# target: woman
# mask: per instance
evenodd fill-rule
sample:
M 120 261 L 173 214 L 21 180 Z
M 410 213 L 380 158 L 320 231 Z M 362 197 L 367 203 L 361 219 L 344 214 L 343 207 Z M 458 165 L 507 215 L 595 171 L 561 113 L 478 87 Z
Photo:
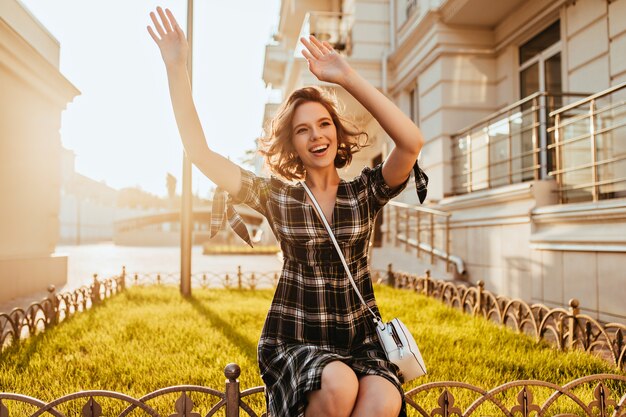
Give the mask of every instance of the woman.
M 166 67 L 174 112 L 187 157 L 220 188 L 214 199 L 212 225 L 221 226 L 225 210 L 237 233 L 250 243 L 245 228 L 231 204 L 244 203 L 262 213 L 268 220 L 283 250 L 284 266 L 258 345 L 258 361 L 266 389 L 268 412 L 271 417 L 314 416 L 405 416 L 404 397 L 396 366 L 387 361 L 378 341 L 372 319 L 352 288 L 339 257 L 301 184 L 291 184 L 274 177 L 269 179 L 257 177 L 209 149 L 193 101 L 186 67 L 188 48 L 184 34 L 170 11 L 158 10 L 150 14 L 154 27 L 146 28 L 160 49 Z M 318 201 L 340 244 L 358 287 L 369 306 L 377 312 L 367 261 L 367 247 L 376 215 L 386 202 L 404 189 L 413 169 L 420 201 L 425 198 L 427 179 L 415 162 L 424 142 L 420 130 L 389 100 L 352 69 L 344 58 L 329 45 L 312 37 L 301 40 L 306 49 L 302 51 L 310 70 L 319 80 L 338 84 L 350 93 L 372 114 L 396 144 L 384 163 L 372 169 L 364 168 L 360 176 L 351 181 L 340 180 L 337 169 L 349 163 L 363 134 L 340 117 L 333 102 L 318 88 L 310 87 L 297 90 L 285 102 L 274 119 L 263 150 L 271 170 L 287 180 L 303 179 Z M 223 191 L 229 195 L 227 203 Z

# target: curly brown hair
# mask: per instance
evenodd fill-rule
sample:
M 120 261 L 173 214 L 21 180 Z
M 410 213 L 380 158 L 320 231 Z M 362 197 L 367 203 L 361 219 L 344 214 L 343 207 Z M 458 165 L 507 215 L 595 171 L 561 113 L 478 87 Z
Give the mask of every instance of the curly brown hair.
M 353 122 L 340 115 L 336 99 L 325 90 L 312 86 L 295 90 L 279 108 L 264 136 L 260 138 L 261 147 L 259 151 L 265 158 L 266 163 L 272 172 L 289 181 L 305 179 L 305 168 L 292 143 L 292 122 L 295 111 L 302 104 L 308 102 L 317 102 L 324 106 L 329 113 L 337 131 L 337 154 L 334 161 L 335 168 L 343 168 L 351 162 L 353 154 L 367 145 L 368 135 L 357 127 Z

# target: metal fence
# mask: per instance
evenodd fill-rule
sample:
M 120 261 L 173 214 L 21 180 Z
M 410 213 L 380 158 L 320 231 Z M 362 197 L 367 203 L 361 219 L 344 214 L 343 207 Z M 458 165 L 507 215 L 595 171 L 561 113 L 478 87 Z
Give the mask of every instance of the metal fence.
M 486 290 L 482 281 L 473 286 L 448 281 L 431 279 L 429 271 L 423 276 L 394 271 L 390 263 L 387 271 L 372 271 L 373 282 L 384 283 L 399 288 L 407 288 L 437 299 L 449 306 L 487 319 L 530 335 L 538 341 L 545 340 L 551 342 L 560 350 L 579 349 L 598 355 L 612 363 L 619 369 L 626 370 L 626 325 L 615 323 L 602 323 L 580 312 L 578 299 L 570 299 L 569 308 L 550 308 L 542 304 L 530 304 L 521 300 L 498 295 Z M 100 281 L 95 274 L 92 284 L 67 293 L 57 294 L 52 285 L 48 297 L 25 308 L 15 308 L 9 313 L 0 313 L 0 351 L 12 344 L 17 343 L 31 335 L 39 333 L 77 313 L 83 311 L 124 290 L 127 285 L 179 285 L 179 273 L 133 274 L 129 276 L 123 267 L 121 275 Z M 224 274 L 203 272 L 192 275 L 192 285 L 197 288 L 213 288 L 217 287 L 243 289 L 271 288 L 276 286 L 279 276 L 278 272 L 260 274 L 253 272 L 243 272 L 240 266 L 234 274 Z
M 626 416 L 626 375 L 600 374 L 583 377 L 561 386 L 548 382 L 533 380 L 521 380 L 507 383 L 491 389 L 486 389 L 462 382 L 432 382 L 421 385 L 405 393 L 408 414 L 432 417 L 499 415 L 510 417 L 520 415 L 524 417 L 530 416 L 577 415 L 593 417 Z M 119 416 L 192 417 L 223 415 L 227 417 L 237 417 L 242 414 L 252 417 L 266 417 L 267 413 L 251 402 L 263 402 L 264 386 L 259 386 L 241 391 L 239 386 L 240 366 L 230 363 L 224 370 L 226 381 L 224 391 L 206 387 L 188 385 L 167 387 L 138 398 L 112 391 L 84 391 L 70 394 L 49 402 L 18 394 L 0 393 L 0 417 L 10 417 L 28 415 L 32 417 L 47 415 L 58 417 L 67 416 L 61 410 L 72 407 L 83 417 Z M 154 402 L 175 394 L 176 401 L 170 401 L 170 410 L 159 413 Z M 11 411 L 17 409 L 29 408 L 28 414 L 18 414 Z M 195 404 L 201 401 L 208 404 L 203 409 Z
M 83 286 L 73 291 L 57 294 L 55 287 L 51 285 L 48 289 L 49 295 L 40 301 L 32 303 L 27 308 L 16 308 L 8 313 L 0 312 L 0 352 L 5 348 L 30 336 L 39 333 L 77 313 L 83 311 L 124 290 L 127 285 L 139 286 L 144 285 L 180 285 L 180 273 L 176 272 L 166 273 L 136 273 L 128 275 L 124 266 L 120 275 L 100 281 L 95 273 L 92 284 L 88 286 Z M 200 272 L 192 274 L 192 286 L 196 288 L 217 288 L 250 289 L 250 290 L 276 287 L 279 276 L 279 272 L 260 273 L 248 271 L 244 272 L 239 265 L 235 273 Z
M 125 271 L 121 275 L 100 281 L 95 273 L 93 277 L 93 283 L 88 286 L 84 286 L 73 291 L 57 294 L 53 284 L 48 289 L 49 295 L 40 301 L 32 303 L 26 308 L 16 308 L 8 313 L 0 312 L 0 352 L 10 345 L 30 336 L 44 331 L 50 327 L 78 313 L 87 309 L 124 290 L 125 286 Z M 0 417 L 4 417 L 1 412 Z
M 626 325 L 615 323 L 602 323 L 587 315 L 580 313 L 579 300 L 575 299 L 570 300 L 569 309 L 561 308 L 550 308 L 542 304 L 529 304 L 521 300 L 497 295 L 484 289 L 484 281 L 478 281 L 478 285 L 469 287 L 465 285 L 447 281 L 431 279 L 429 270 L 423 277 L 406 273 L 393 271 L 390 264 L 387 273 L 387 283 L 398 288 L 407 288 L 439 300 L 449 306 L 470 314 L 484 317 L 499 324 L 513 328 L 519 332 L 529 334 L 538 341 L 545 340 L 555 344 L 559 350 L 579 349 L 596 354 L 611 362 L 620 369 L 626 370 Z

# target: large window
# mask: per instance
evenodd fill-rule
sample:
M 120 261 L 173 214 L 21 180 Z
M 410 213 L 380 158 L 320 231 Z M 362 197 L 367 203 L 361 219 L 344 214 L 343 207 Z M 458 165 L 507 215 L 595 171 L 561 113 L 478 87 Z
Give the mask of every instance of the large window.
M 562 106 L 561 52 L 560 31 L 560 22 L 557 21 L 525 43 L 519 47 L 520 79 L 520 94 L 521 98 L 527 97 L 536 92 L 545 92 L 547 96 L 542 96 L 535 102 L 529 102 L 523 108 L 523 114 L 529 117 L 522 117 L 522 124 L 538 123 L 543 127 L 547 126 L 547 113 Z M 548 140 L 545 127 L 537 130 L 533 129 L 525 130 L 522 134 L 522 139 L 519 146 L 514 150 L 521 158 L 517 161 L 523 171 L 521 181 L 532 179 L 534 170 L 530 169 L 538 163 L 540 167 L 540 178 L 546 178 L 548 173 L 553 167 L 553 157 L 547 152 Z M 542 108 L 539 112 L 530 111 L 533 105 Z M 536 114 L 540 115 L 538 120 L 531 120 Z M 535 136 L 535 132 L 539 132 L 539 137 Z

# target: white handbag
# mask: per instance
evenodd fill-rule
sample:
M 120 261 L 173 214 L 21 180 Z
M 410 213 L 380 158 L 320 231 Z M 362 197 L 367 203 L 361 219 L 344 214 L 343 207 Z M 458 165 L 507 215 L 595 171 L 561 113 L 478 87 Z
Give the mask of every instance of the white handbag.
M 397 317 L 389 322 L 384 323 L 381 317 L 377 316 L 364 300 L 355 283 L 344 256 L 332 231 L 316 199 L 306 184 L 302 181 L 301 183 L 313 203 L 319 217 L 322 221 L 341 259 L 349 279 L 362 304 L 367 308 L 372 315 L 381 345 L 389 361 L 395 364 L 399 369 L 399 375 L 404 383 L 408 382 L 427 373 L 426 366 L 418 347 L 413 337 L 405 325 Z

